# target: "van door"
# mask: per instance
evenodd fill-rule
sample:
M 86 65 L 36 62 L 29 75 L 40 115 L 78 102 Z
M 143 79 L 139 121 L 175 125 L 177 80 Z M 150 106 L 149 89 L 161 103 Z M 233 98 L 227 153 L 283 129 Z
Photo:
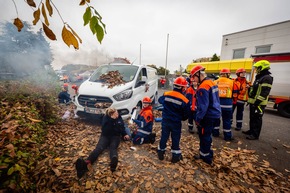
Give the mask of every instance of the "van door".
M 138 99 L 138 102 L 141 102 L 143 98 L 144 97 L 145 97 L 147 93 L 145 92 L 146 90 L 145 85 L 147 81 L 148 80 L 145 81 L 141 78 L 145 76 L 147 80 L 148 77 L 147 78 L 147 73 L 146 68 L 142 68 L 137 76 L 137 77 L 134 89 L 133 94 L 136 99 Z M 135 104 L 138 105 L 140 104 Z

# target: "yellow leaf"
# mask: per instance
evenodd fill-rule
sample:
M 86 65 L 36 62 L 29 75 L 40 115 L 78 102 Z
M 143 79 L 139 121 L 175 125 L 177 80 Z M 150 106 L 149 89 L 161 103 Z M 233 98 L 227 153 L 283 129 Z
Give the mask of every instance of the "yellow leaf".
M 42 2 L 42 11 L 41 9 L 42 13 L 43 17 L 44 17 L 45 23 L 48 27 L 49 25 L 49 24 L 46 13 L 44 4 Z
M 28 5 L 33 6 L 31 7 L 36 7 L 36 5 L 34 1 L 32 0 L 27 0 Z
M 42 121 L 40 120 L 34 119 L 29 117 L 26 117 L 33 122 L 37 122 L 38 123 Z
M 34 18 L 33 23 L 33 25 L 36 25 L 37 21 L 38 22 L 40 18 L 40 9 L 38 8 L 33 14 Z
M 56 40 L 56 37 L 52 30 L 51 30 L 43 23 L 42 22 L 43 26 L 43 29 L 47 37 L 52 40 Z
M 80 43 L 82 43 L 82 40 L 70 26 L 68 24 L 69 29 L 72 31 L 73 35 L 77 37 Z
M 52 16 L 53 12 L 52 6 L 50 4 L 50 0 L 46 0 L 46 7 L 48 11 L 50 16 Z
M 21 30 L 24 26 L 22 22 L 19 18 L 15 18 L 17 19 L 14 19 L 14 23 L 13 24 L 18 28 L 18 32 L 22 31 Z
M 86 1 L 87 0 L 81 0 L 80 4 L 78 5 L 85 5 Z
M 73 45 L 75 49 L 78 49 L 79 48 L 77 39 L 75 37 L 69 30 L 68 31 L 64 25 L 62 32 L 62 37 L 64 42 L 70 47 L 70 45 Z

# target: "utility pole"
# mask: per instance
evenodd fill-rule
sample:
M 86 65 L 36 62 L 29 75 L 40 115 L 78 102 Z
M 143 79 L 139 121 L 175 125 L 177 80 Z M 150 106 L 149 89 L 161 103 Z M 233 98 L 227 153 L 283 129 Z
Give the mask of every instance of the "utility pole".
M 168 50 L 169 34 L 168 33 L 167 36 L 167 42 L 166 51 L 166 55 L 165 68 L 165 76 L 166 78 L 167 64 Z
M 141 66 L 141 43 L 140 45 L 140 50 L 139 57 L 140 55 L 139 59 L 139 63 Z

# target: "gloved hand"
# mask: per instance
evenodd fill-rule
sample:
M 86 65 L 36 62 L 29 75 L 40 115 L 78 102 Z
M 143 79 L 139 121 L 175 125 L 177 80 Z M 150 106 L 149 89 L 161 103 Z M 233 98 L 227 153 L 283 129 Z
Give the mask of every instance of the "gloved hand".
M 260 105 L 262 101 L 258 99 L 257 98 L 254 104 L 255 106 L 259 106 Z
M 141 126 L 141 121 L 134 119 L 131 120 L 138 125 L 140 128 Z

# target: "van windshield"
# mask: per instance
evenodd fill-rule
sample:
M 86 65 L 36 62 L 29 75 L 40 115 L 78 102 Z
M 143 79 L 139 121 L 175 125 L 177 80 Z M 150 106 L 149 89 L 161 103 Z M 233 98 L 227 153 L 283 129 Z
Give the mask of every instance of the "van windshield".
M 123 78 L 123 81 L 128 82 L 132 81 L 134 78 L 138 69 L 138 67 L 137 66 L 127 65 L 105 65 L 97 68 L 93 75 L 90 77 L 90 81 L 97 82 L 102 82 L 104 81 L 100 79 L 100 76 L 104 74 L 108 74 L 108 72 L 113 71 L 118 71 Z

